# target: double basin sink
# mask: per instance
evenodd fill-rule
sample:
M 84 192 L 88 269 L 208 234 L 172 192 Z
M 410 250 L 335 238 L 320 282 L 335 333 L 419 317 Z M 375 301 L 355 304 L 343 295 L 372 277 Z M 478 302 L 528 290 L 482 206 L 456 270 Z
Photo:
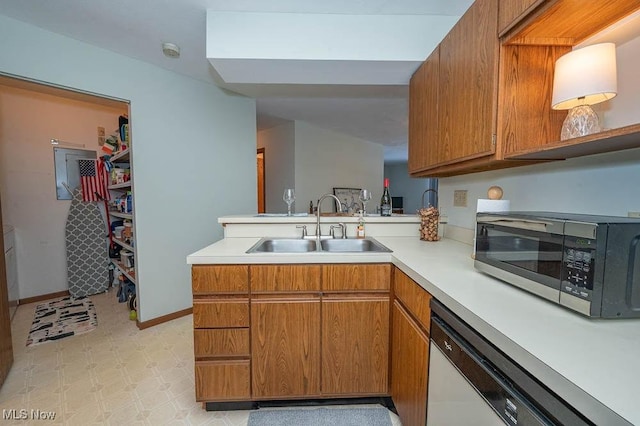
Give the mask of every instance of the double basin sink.
M 319 251 L 324 252 L 390 252 L 392 251 L 374 239 L 369 237 L 361 239 L 348 238 L 346 239 L 321 239 L 318 246 L 318 241 L 315 239 L 273 238 L 266 237 L 260 240 L 245 253 L 298 253 L 315 252 Z

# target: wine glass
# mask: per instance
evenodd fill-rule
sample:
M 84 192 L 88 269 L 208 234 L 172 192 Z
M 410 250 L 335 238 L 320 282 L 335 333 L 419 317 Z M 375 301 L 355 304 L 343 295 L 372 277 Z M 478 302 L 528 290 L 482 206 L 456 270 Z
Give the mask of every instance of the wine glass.
M 362 189 L 359 195 L 359 199 L 362 203 L 363 207 L 363 216 L 366 216 L 366 202 L 368 202 L 372 197 L 372 192 L 366 189 Z
M 287 204 L 287 210 L 288 208 L 287 215 L 292 217 L 291 206 L 295 200 L 295 190 L 291 188 L 287 188 L 286 190 L 285 188 L 283 195 L 283 199 Z

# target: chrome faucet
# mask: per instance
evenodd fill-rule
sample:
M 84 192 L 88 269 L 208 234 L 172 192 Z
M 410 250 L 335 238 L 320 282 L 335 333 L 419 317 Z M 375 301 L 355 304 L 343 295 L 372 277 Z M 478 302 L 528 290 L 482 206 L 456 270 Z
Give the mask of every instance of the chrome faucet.
M 325 194 L 320 197 L 317 203 L 317 218 L 316 237 L 317 241 L 318 239 L 317 247 L 320 248 L 320 244 L 319 241 L 322 235 L 320 225 L 321 208 L 321 204 L 324 199 L 328 197 L 332 197 L 336 201 L 337 205 L 337 211 L 340 212 L 342 211 L 342 205 L 339 199 L 335 195 L 331 194 Z

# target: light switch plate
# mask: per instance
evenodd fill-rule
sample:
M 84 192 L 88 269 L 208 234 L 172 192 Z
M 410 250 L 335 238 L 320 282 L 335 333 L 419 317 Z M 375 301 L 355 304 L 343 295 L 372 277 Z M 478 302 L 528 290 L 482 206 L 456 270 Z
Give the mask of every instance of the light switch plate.
M 468 191 L 466 190 L 454 190 L 454 207 L 467 207 L 467 195 Z
M 105 128 L 100 126 L 97 127 L 98 137 L 98 144 L 99 146 L 103 146 L 105 142 Z

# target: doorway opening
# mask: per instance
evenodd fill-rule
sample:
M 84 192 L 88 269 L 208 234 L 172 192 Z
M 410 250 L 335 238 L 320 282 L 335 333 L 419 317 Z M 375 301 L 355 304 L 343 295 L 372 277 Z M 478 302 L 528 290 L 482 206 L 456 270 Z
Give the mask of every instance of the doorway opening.
M 258 200 L 257 211 L 259 213 L 265 213 L 265 148 L 258 148 L 257 151 L 257 202 Z
M 3 206 L 3 224 L 13 230 L 17 244 L 17 291 L 9 299 L 17 305 L 37 302 L 68 294 L 67 246 L 65 236 L 71 201 L 67 188 L 58 188 L 56 178 L 62 170 L 66 172 L 64 183 L 71 184 L 69 172 L 74 172 L 76 181 L 80 180 L 78 167 L 73 167 L 79 158 L 95 158 L 97 153 L 104 154 L 105 140 L 120 130 L 119 118 L 131 114 L 128 101 L 53 85 L 47 83 L 0 73 L 0 175 L 0 194 Z M 56 151 L 78 151 L 76 156 L 63 155 L 63 164 L 56 164 Z M 68 146 L 81 148 L 77 150 L 67 150 Z M 129 315 L 129 309 L 123 309 L 123 315 Z M 106 235 L 107 222 L 103 221 Z M 21 257 L 20 253 L 29 253 Z

